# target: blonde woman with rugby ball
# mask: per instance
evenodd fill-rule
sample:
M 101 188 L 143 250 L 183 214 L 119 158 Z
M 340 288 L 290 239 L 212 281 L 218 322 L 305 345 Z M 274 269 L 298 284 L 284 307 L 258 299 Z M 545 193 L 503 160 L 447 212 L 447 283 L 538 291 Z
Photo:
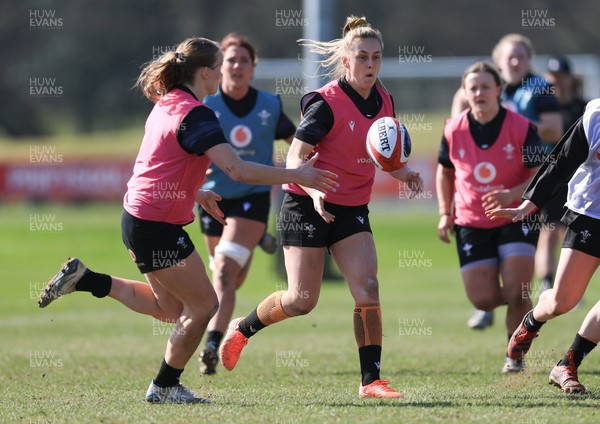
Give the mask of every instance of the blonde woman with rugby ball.
M 304 96 L 301 102 L 302 118 L 287 157 L 287 168 L 296 168 L 307 158 L 319 154 L 315 167 L 334 171 L 339 177 L 340 186 L 335 193 L 326 193 L 298 184 L 284 185 L 285 196 L 280 215 L 290 218 L 290 222 L 303 222 L 302 230 L 282 228 L 281 237 L 288 280 L 288 290 L 274 292 L 266 298 L 247 316 L 231 321 L 220 350 L 222 364 L 229 370 L 235 368 L 242 350 L 250 338 L 266 327 L 291 317 L 308 314 L 317 304 L 321 287 L 325 256 L 329 251 L 347 282 L 355 303 L 353 318 L 361 375 L 358 393 L 360 397 L 389 398 L 403 398 L 402 394 L 389 387 L 389 382 L 380 378 L 382 339 L 382 325 L 377 274 L 377 258 L 373 236 L 370 228 L 368 207 L 376 169 L 368 159 L 365 140 L 370 125 L 380 117 L 394 116 L 394 107 L 391 95 L 383 88 L 378 79 L 383 50 L 382 35 L 363 18 L 349 17 L 343 30 L 343 38 L 328 42 L 300 40 L 327 58 L 322 62 L 325 67 L 334 66 L 333 75 L 334 80 L 321 88 Z M 422 181 L 418 173 L 406 166 L 389 174 L 393 177 L 407 183 L 418 192 L 422 187 Z

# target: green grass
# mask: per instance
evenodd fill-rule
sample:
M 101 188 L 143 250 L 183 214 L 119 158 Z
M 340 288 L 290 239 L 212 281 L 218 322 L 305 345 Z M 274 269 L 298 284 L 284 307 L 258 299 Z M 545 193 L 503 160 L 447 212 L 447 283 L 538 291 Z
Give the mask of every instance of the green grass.
M 94 158 L 102 157 L 117 158 L 135 158 L 143 136 L 143 123 L 135 127 L 116 131 L 98 132 L 91 134 L 68 134 L 50 135 L 42 137 L 32 137 L 16 138 L 0 137 L 0 149 L 2 153 L 2 161 L 28 161 L 30 157 L 30 149 L 41 151 L 45 148 L 54 155 L 60 155 L 65 161 L 87 157 Z
M 199 377 L 195 360 L 185 369 L 182 382 L 215 402 L 211 405 L 179 406 L 145 404 L 142 397 L 162 358 L 169 328 L 151 318 L 133 313 L 112 299 L 98 300 L 87 294 L 75 293 L 41 311 L 35 304 L 39 289 L 68 255 L 79 255 L 92 269 L 130 278 L 141 278 L 120 240 L 120 206 L 95 204 L 80 207 L 15 205 L 0 206 L 1 222 L 0 266 L 4 275 L 0 284 L 0 422 L 44 423 L 81 422 L 128 423 L 140 422 L 283 423 L 399 423 L 465 422 L 520 423 L 598 422 L 600 391 L 600 355 L 594 351 L 584 362 L 579 376 L 590 392 L 583 396 L 567 396 L 546 384 L 548 371 L 569 346 L 588 308 L 600 295 L 596 276 L 586 295 L 586 306 L 548 324 L 534 344 L 528 372 L 507 377 L 500 374 L 506 340 L 503 323 L 504 307 L 496 310 L 496 325 L 483 332 L 470 331 L 465 324 L 471 310 L 461 284 L 455 248 L 437 241 L 435 208 L 406 208 L 404 204 L 372 208 L 372 223 L 379 255 L 379 275 L 384 325 L 383 376 L 407 397 L 399 402 L 358 398 L 359 364 L 352 328 L 353 303 L 344 282 L 324 283 L 319 305 L 311 314 L 286 321 L 265 330 L 250 341 L 233 373 L 220 368 L 217 376 Z M 239 291 L 236 315 L 248 313 L 264 296 L 282 286 L 282 278 L 274 273 L 273 257 L 258 251 L 246 285 Z M 424 258 L 418 267 L 400 267 L 399 254 Z M 31 223 L 40 218 L 56 224 L 53 231 L 33 231 Z M 204 258 L 206 254 L 196 223 L 187 228 Z

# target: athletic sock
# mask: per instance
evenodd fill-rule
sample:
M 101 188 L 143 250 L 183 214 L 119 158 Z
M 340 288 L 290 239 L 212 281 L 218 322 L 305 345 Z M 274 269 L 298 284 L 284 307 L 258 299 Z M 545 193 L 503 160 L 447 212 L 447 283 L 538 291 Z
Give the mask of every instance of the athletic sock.
M 223 337 L 223 333 L 218 331 L 210 331 L 207 333 L 206 348 L 209 349 L 216 350 L 218 349 L 220 344 Z
M 362 379 L 362 385 L 365 386 L 375 381 L 380 379 L 380 366 L 382 346 L 372 345 L 360 347 L 358 348 Z
M 239 328 L 240 332 L 248 338 L 267 326 L 284 320 L 291 317 L 283 310 L 282 303 L 282 296 L 287 292 L 282 290 L 273 293 L 266 297 L 257 307 L 253 312 L 240 322 Z
M 379 305 L 369 305 L 365 306 L 361 305 L 356 305 L 354 308 L 353 323 L 355 338 L 359 348 L 365 346 L 371 345 L 382 346 L 382 325 L 381 310 Z
M 168 365 L 164 359 L 163 359 L 160 370 L 154 380 L 154 384 L 161 388 L 171 387 L 179 384 L 179 380 L 182 373 L 184 369 L 177 369 L 172 367 Z
M 240 322 L 239 326 L 239 330 L 245 337 L 249 338 L 255 334 L 260 330 L 267 326 L 259 320 L 258 315 L 257 309 L 254 309 L 248 316 Z
M 525 327 L 528 332 L 538 332 L 542 326 L 546 322 L 544 321 L 537 321 L 533 316 L 533 310 L 530 310 L 525 316 L 523 323 Z
M 95 272 L 87 269 L 75 287 L 75 291 L 82 291 L 89 292 L 96 297 L 100 298 L 105 297 L 109 294 L 112 286 L 112 277 L 109 275 Z
M 380 366 L 382 346 L 382 322 L 380 305 L 355 305 L 354 312 L 353 316 L 355 337 L 358 347 L 362 381 L 362 385 L 365 386 L 380 378 Z
M 572 356 L 573 362 L 576 368 L 578 368 L 585 356 L 589 353 L 595 348 L 597 344 L 577 334 L 569 350 L 565 356 L 558 365 L 568 366 L 570 364 L 569 360 L 569 356 Z

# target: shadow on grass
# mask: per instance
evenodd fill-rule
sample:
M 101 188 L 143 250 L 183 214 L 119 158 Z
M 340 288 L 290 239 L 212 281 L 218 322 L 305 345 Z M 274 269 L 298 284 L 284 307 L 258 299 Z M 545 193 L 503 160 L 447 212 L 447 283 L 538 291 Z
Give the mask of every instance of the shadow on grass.
M 441 402 L 416 402 L 412 401 L 408 402 L 401 399 L 395 400 L 389 399 L 385 400 L 381 399 L 366 399 L 361 403 L 353 403 L 343 402 L 324 404 L 333 407 L 360 407 L 358 408 L 367 407 L 372 408 L 373 406 L 380 407 L 391 407 L 395 408 L 402 407 L 415 407 L 426 408 L 449 407 L 455 407 L 462 406 L 460 403 L 440 401 Z M 310 404 L 306 405 L 310 407 Z
M 381 372 L 389 377 L 390 376 L 401 378 L 404 376 L 409 376 L 413 377 L 416 376 L 429 377 L 433 374 L 438 375 L 442 374 L 447 375 L 455 375 L 460 376 L 471 375 L 475 376 L 482 375 L 490 375 L 490 371 L 487 369 L 463 369 L 449 370 L 431 369 L 399 368 L 395 367 L 391 369 Z M 331 375 L 340 376 L 360 376 L 360 370 L 354 371 L 334 371 L 330 372 Z
M 476 402 L 468 401 L 464 402 L 458 401 L 427 401 L 423 402 L 415 401 L 406 401 L 402 399 L 396 400 L 386 399 L 365 399 L 361 402 L 339 402 L 325 403 L 324 405 L 332 407 L 355 407 L 359 408 L 368 407 L 388 407 L 392 408 L 405 407 L 430 408 L 460 408 L 471 407 L 484 408 L 488 407 L 499 408 L 522 408 L 526 409 L 533 408 L 560 408 L 566 406 L 563 404 L 557 404 L 557 399 L 554 397 L 549 397 L 546 401 L 539 401 L 525 402 L 515 405 L 507 404 L 506 399 L 500 399 L 496 402 Z M 575 401 L 596 400 L 600 398 L 595 394 L 589 395 L 571 395 L 565 394 L 564 400 Z M 579 404 L 578 407 L 597 409 L 597 403 L 590 403 L 588 404 Z M 315 404 L 307 403 L 306 406 L 312 406 Z
M 578 394 L 572 393 L 574 394 L 566 393 L 560 393 L 558 394 L 563 396 L 561 398 L 575 401 L 594 400 L 599 400 L 600 398 L 600 394 L 592 391 L 589 391 L 584 394 Z M 594 404 L 595 407 L 597 407 L 597 404 Z

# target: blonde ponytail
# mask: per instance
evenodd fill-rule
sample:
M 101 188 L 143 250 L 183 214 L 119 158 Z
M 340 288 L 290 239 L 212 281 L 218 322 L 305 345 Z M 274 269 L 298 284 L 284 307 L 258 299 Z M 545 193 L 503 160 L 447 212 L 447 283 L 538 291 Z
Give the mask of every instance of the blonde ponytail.
M 380 42 L 383 51 L 383 41 L 381 33 L 370 25 L 364 17 L 348 16 L 342 31 L 342 38 L 331 40 L 333 41 L 319 41 L 308 39 L 301 39 L 297 40 L 299 45 L 309 47 L 309 51 L 325 57 L 318 61 L 319 67 L 324 69 L 324 73 L 317 75 L 327 77 L 333 80 L 341 78 L 346 73 L 341 58 L 349 53 L 353 42 L 356 39 L 375 38 Z
M 370 27 L 370 24 L 369 24 L 364 16 L 362 17 L 350 16 L 346 18 L 346 22 L 343 28 L 342 33 L 342 37 L 345 37 L 348 32 L 354 29 L 362 27 Z

